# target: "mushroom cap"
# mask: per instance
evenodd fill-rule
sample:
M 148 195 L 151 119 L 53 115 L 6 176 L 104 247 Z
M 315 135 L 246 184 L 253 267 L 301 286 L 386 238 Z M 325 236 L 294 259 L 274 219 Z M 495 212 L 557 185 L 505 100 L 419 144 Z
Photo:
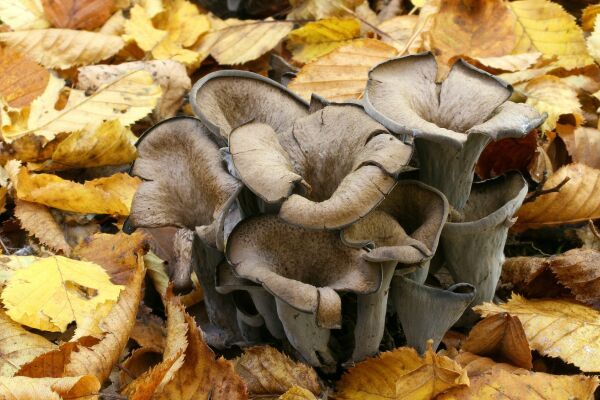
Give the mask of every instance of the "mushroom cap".
M 458 148 L 462 147 L 470 134 L 483 134 L 496 140 L 508 137 L 522 137 L 545 120 L 545 115 L 541 115 L 530 106 L 507 101 L 512 94 L 512 86 L 496 77 L 471 65 L 460 59 L 453 65 L 446 79 L 436 84 L 437 64 L 433 55 L 428 52 L 396 58 L 380 63 L 371 70 L 364 97 L 365 109 L 374 118 L 396 134 L 408 134 L 445 144 Z
M 418 181 L 407 180 L 398 182 L 392 191 L 377 208 L 374 212 L 342 231 L 342 239 L 346 244 L 363 245 L 368 242 L 373 242 L 375 248 L 364 256 L 367 260 L 375 262 L 396 261 L 401 264 L 408 265 L 419 264 L 432 258 L 435 253 L 448 213 L 448 202 L 441 192 Z
M 394 186 L 397 174 L 407 165 L 412 154 L 412 147 L 396 138 L 366 114 L 361 106 L 354 104 L 333 104 L 320 107 L 311 114 L 296 120 L 288 130 L 280 133 L 267 124 L 254 121 L 234 129 L 229 136 L 229 145 L 234 166 L 239 177 L 254 193 L 269 203 L 281 203 L 280 217 L 289 223 L 313 229 L 335 229 L 347 226 L 367 214 L 378 205 Z
M 382 274 L 382 264 L 370 262 L 364 259 L 365 250 L 345 246 L 335 231 L 314 231 L 291 225 L 272 215 L 264 215 L 244 220 L 232 231 L 227 244 L 226 255 L 237 276 L 261 284 L 269 292 L 295 309 L 307 313 L 314 313 L 319 326 L 329 328 L 339 327 L 341 323 L 341 302 L 337 292 L 352 292 L 360 294 L 368 294 L 377 291 L 381 284 Z
M 232 130 L 243 124 L 253 121 L 264 123 L 270 126 L 279 133 L 290 128 L 296 119 L 308 114 L 308 103 L 285 87 L 272 80 L 251 72 L 231 70 L 213 72 L 207 75 L 194 84 L 190 93 L 190 102 L 195 113 L 210 131 L 217 136 L 218 143 L 225 144 Z
M 222 248 L 222 235 L 217 233 L 222 230 L 221 217 L 224 211 L 235 199 L 241 187 L 241 183 L 229 174 L 223 164 L 218 147 L 211 139 L 208 131 L 199 120 L 191 117 L 176 117 L 165 120 L 146 131 L 137 143 L 138 157 L 131 167 L 131 174 L 143 179 L 133 199 L 129 223 L 135 227 L 156 227 L 173 226 L 195 230 L 209 245 Z

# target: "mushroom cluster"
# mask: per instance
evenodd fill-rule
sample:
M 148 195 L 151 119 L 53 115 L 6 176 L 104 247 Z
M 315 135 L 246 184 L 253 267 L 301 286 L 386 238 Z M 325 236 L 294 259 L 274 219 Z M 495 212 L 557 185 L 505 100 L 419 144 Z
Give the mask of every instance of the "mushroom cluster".
M 399 320 L 409 345 L 422 349 L 430 337 L 436 347 L 446 330 L 456 323 L 471 303 L 490 300 L 498 279 L 498 269 L 509 225 L 527 190 L 523 179 L 518 173 L 472 185 L 474 163 L 488 140 L 524 135 L 544 120 L 528 106 L 507 101 L 512 89 L 507 85 L 461 61 L 456 64 L 446 81 L 435 83 L 436 65 L 432 55 L 415 55 L 388 61 L 372 69 L 363 102 L 333 103 L 314 95 L 309 104 L 275 81 L 244 71 L 218 71 L 196 82 L 189 96 L 196 117 L 174 117 L 153 126 L 138 141 L 138 156 L 130 172 L 143 180 L 134 198 L 127 227 L 154 230 L 173 226 L 171 278 L 177 291 L 184 292 L 191 286 L 190 273 L 194 270 L 203 286 L 208 322 L 203 328 L 210 344 L 217 347 L 275 341 L 289 343 L 299 356 L 314 366 L 331 369 L 345 362 L 357 362 L 378 352 L 390 319 Z M 432 259 L 446 264 L 457 284 L 446 289 L 425 284 Z M 410 164 L 413 156 L 413 138 L 418 157 L 418 181 Z M 451 209 L 459 219 L 446 222 Z

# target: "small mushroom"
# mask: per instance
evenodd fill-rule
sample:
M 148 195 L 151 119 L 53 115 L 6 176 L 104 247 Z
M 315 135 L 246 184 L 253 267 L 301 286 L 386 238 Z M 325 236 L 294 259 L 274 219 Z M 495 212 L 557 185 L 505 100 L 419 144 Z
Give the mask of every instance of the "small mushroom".
M 452 286 L 445 290 L 418 283 L 404 276 L 396 275 L 392 281 L 391 298 L 399 317 L 408 345 L 417 349 L 420 353 L 424 353 L 426 349 L 426 340 L 433 339 L 433 351 L 436 350 L 444 334 L 461 316 L 473 300 L 476 290 L 472 285 L 465 283 L 460 283 Z
M 399 273 L 409 274 L 423 282 L 426 276 L 429 261 L 436 251 L 442 229 L 446 220 L 448 209 L 447 200 L 440 192 L 417 181 L 400 181 L 377 209 L 342 232 L 342 240 L 349 245 L 360 246 L 371 244 L 375 248 L 363 256 L 367 260 L 381 263 L 383 267 L 383 276 L 382 283 L 378 291 L 372 294 L 358 297 L 357 318 L 355 332 L 355 342 L 362 344 L 355 347 L 352 359 L 357 361 L 376 354 L 384 333 L 386 309 L 390 284 L 397 267 L 401 269 Z M 411 273 L 409 267 L 417 270 Z
M 517 172 L 474 184 L 473 189 L 464 209 L 464 220 L 456 222 L 447 222 L 442 232 L 441 240 L 447 265 L 453 277 L 455 282 L 466 282 L 472 284 L 478 290 L 473 302 L 473 306 L 492 300 L 499 280 L 504 259 L 504 250 L 509 228 L 514 222 L 513 215 L 520 207 L 527 193 L 527 185 L 525 179 Z M 465 323 L 473 322 L 477 316 L 470 310 L 466 316 Z
M 288 224 L 272 214 L 245 219 L 233 230 L 228 240 L 226 254 L 237 276 L 260 284 L 275 297 L 277 312 L 290 343 L 312 366 L 331 366 L 337 363 L 329 348 L 330 330 L 341 328 L 342 307 L 339 292 L 352 292 L 359 296 L 373 293 L 380 288 L 382 277 L 382 268 L 380 264 L 367 261 L 363 258 L 366 250 L 345 246 L 336 231 L 313 231 Z
M 236 174 L 250 190 L 266 203 L 280 206 L 279 216 L 289 223 L 313 229 L 336 229 L 348 226 L 374 209 L 394 186 L 396 176 L 405 166 L 411 157 L 412 147 L 401 142 L 366 114 L 360 104 L 328 104 L 321 99 L 315 98 L 310 107 L 284 87 L 255 74 L 226 71 L 211 74 L 195 85 L 192 94 L 196 113 L 216 135 L 227 139 Z
M 440 83 L 436 83 L 437 65 L 432 53 L 423 53 L 398 58 L 381 63 L 370 71 L 364 98 L 365 110 L 374 118 L 395 133 L 414 137 L 420 165 L 420 180 L 441 190 L 455 209 L 462 210 L 467 200 L 473 179 L 474 166 L 483 149 L 490 140 L 497 140 L 509 137 L 521 137 L 542 123 L 545 117 L 528 105 L 508 101 L 512 94 L 512 87 L 503 81 L 460 60 L 455 63 L 446 79 Z
M 190 286 L 190 263 L 194 268 L 203 287 L 209 320 L 215 327 L 223 330 L 216 335 L 221 338 L 211 344 L 222 346 L 240 340 L 235 321 L 235 308 L 230 298 L 217 293 L 214 286 L 216 267 L 223 258 L 223 233 L 224 213 L 235 200 L 241 188 L 241 183 L 228 173 L 222 161 L 218 147 L 212 140 L 209 132 L 198 119 L 187 117 L 175 117 L 159 123 L 146 132 L 137 142 L 138 156 L 131 169 L 131 174 L 143 179 L 134 197 L 128 223 L 133 228 L 155 228 L 171 226 L 179 228 L 173 244 L 176 257 L 175 279 L 176 289 L 181 291 Z

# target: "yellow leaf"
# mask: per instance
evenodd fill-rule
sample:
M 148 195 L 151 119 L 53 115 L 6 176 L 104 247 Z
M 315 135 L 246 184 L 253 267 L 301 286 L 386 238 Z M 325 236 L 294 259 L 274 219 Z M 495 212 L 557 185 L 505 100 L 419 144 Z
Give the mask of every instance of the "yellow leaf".
M 171 60 L 176 61 L 188 66 L 192 66 L 198 64 L 200 60 L 200 53 L 183 48 L 173 42 L 168 37 L 159 43 L 152 51 L 153 58 L 157 60 Z
M 20 223 L 22 228 L 35 237 L 43 244 L 55 251 L 60 251 L 67 255 L 71 253 L 71 248 L 67 242 L 64 233 L 46 206 L 17 199 L 15 199 L 15 207 L 14 212 Z
M 124 43 L 120 37 L 91 32 L 65 29 L 42 29 L 36 30 L 0 33 L 0 42 L 4 43 L 6 47 L 17 50 L 37 62 L 48 68 L 58 68 L 65 69 L 73 66 L 97 63 L 114 55 L 123 47 Z
M 314 394 L 308 390 L 298 386 L 293 386 L 277 399 L 279 400 L 317 400 Z
M 30 175 L 26 168 L 22 167 L 16 176 L 11 179 L 16 189 L 17 198 L 28 201 L 45 205 L 63 210 L 81 213 L 128 215 L 133 197 L 137 187 L 141 183 L 140 179 L 123 173 L 113 175 L 109 177 L 92 180 L 81 184 L 66 180 L 51 174 L 44 174 Z
M 600 20 L 596 18 L 594 25 L 594 29 L 590 36 L 588 37 L 587 42 L 587 47 L 590 54 L 596 61 L 600 61 Z
M 122 38 L 126 41 L 134 41 L 143 51 L 151 51 L 162 41 L 168 36 L 168 31 L 156 29 L 153 25 L 152 20 L 147 14 L 145 9 L 141 5 L 137 4 L 130 10 L 130 18 L 126 21 L 124 26 L 125 32 Z
M 446 357 L 434 353 L 430 346 L 423 357 L 419 356 L 414 348 L 402 347 L 389 352 L 384 352 L 377 358 L 373 358 L 359 363 L 344 374 L 337 384 L 336 399 L 343 400 L 410 399 L 412 400 L 432 399 L 439 394 L 454 387 L 469 385 L 469 379 L 466 372 L 457 363 Z
M 211 19 L 211 32 L 203 36 L 196 50 L 204 57 L 210 54 L 220 65 L 230 65 L 241 64 L 258 58 L 278 45 L 281 40 L 286 37 L 293 27 L 293 23 L 284 21 L 276 21 L 271 18 L 262 21 L 229 19 L 225 20 Z
M 32 102 L 26 130 L 16 131 L 3 131 L 4 139 L 9 142 L 30 133 L 42 136 L 49 140 L 53 139 L 58 133 L 88 130 L 95 130 L 103 121 L 118 119 L 123 126 L 127 126 L 142 118 L 152 111 L 157 103 L 162 91 L 158 85 L 154 84 L 151 75 L 145 71 L 135 71 L 123 75 L 99 88 L 92 95 L 81 90 L 72 89 L 64 109 L 57 110 L 53 107 L 64 84 L 64 80 L 51 76 L 48 86 L 43 94 Z
M 516 31 L 517 42 L 513 51 L 514 54 L 538 51 L 547 56 L 559 56 L 554 65 L 569 69 L 586 66 L 594 62 L 587 52 L 583 33 L 576 23 L 575 18 L 565 11 L 559 4 L 546 0 L 524 0 L 507 3 L 517 17 Z
M 24 268 L 41 259 L 41 258 L 33 256 L 0 256 L 0 285 L 3 287 L 6 283 L 13 275 L 15 271 L 19 269 Z
M 561 187 L 559 192 L 548 193 L 535 199 L 534 201 L 526 203 L 520 208 L 517 214 L 517 229 L 533 228 L 585 221 L 600 218 L 600 198 L 596 183 L 600 181 L 600 170 L 589 167 L 583 164 L 569 164 L 561 168 L 551 175 L 543 187 L 547 189 L 553 188 L 560 184 L 567 176 L 570 180 Z
M 355 19 L 349 19 L 332 18 L 308 23 L 302 27 L 290 32 L 288 36 L 287 47 L 293 54 L 293 59 L 299 62 L 306 63 L 326 54 L 339 47 L 345 44 L 347 44 L 349 40 L 360 37 L 360 22 Z
M 90 400 L 96 398 L 101 386 L 100 382 L 93 376 L 85 375 L 87 376 L 73 376 L 57 378 L 32 378 L 20 376 L 7 378 L 8 377 L 0 377 L 0 398 L 7 399 L 24 399 L 47 400 L 76 399 Z
M 163 301 L 164 301 L 168 288 L 170 280 L 165 267 L 165 262 L 152 252 L 145 255 L 145 260 L 148 270 L 148 274 L 155 288 L 159 294 L 161 294 Z M 191 276 L 193 287 L 192 291 L 180 297 L 181 303 L 188 307 L 198 303 L 203 299 L 203 293 L 202 288 L 195 273 L 192 273 Z
M 296 76 L 290 83 L 288 88 L 308 100 L 312 93 L 316 93 L 332 101 L 343 101 L 353 99 L 358 99 L 362 96 L 368 77 L 368 71 L 377 64 L 395 56 L 397 52 L 395 48 L 378 40 L 370 39 L 358 39 L 347 45 L 337 48 L 330 53 L 314 61 L 303 66 Z
M 290 3 L 293 8 L 288 14 L 288 19 L 321 19 L 338 16 L 343 16 L 347 15 L 346 9 L 352 10 L 363 3 L 366 0 L 290 0 Z
M 87 314 L 96 312 L 99 305 L 106 302 L 116 302 L 123 287 L 111 284 L 108 274 L 99 265 L 89 262 L 73 260 L 60 256 L 54 256 L 38 260 L 27 267 L 16 271 L 8 282 L 1 295 L 4 305 L 7 309 L 7 314 L 15 321 L 34 328 L 43 330 L 64 332 L 70 322 L 83 320 Z
M 523 89 L 524 92 L 527 96 L 527 104 L 529 104 L 541 113 L 547 113 L 548 117 L 542 126 L 542 130 L 546 131 L 554 129 L 560 116 L 566 114 L 573 114 L 577 120 L 581 121 L 583 119 L 581 107 L 576 90 L 556 76 L 545 75 L 533 79 L 528 82 Z
M 156 24 L 157 28 L 167 31 L 170 39 L 174 43 L 184 47 L 189 47 L 193 45 L 201 35 L 207 32 L 210 28 L 210 22 L 207 16 L 199 13 L 197 6 L 185 0 L 165 0 L 166 11 L 156 18 Z
M 8 317 L 3 310 L 0 310 L 0 353 L 3 355 L 0 358 L 0 376 L 5 377 L 13 376 L 19 369 L 23 365 L 40 355 L 55 349 L 57 346 L 41 336 L 28 331 Z
M 44 15 L 44 11 L 40 0 L 2 0 L 0 3 L 0 20 L 9 26 L 14 30 L 39 29 L 47 28 L 50 24 L 46 19 Z
M 600 338 L 597 334 L 600 330 L 600 312 L 592 308 L 571 300 L 554 299 L 542 300 L 533 299 L 529 300 L 513 293 L 512 297 L 506 304 L 496 305 L 489 302 L 473 308 L 484 317 L 507 311 L 512 315 L 519 318 L 523 326 L 531 348 L 546 356 L 557 357 L 575 365 L 585 372 L 600 372 Z
M 594 29 L 594 27 L 597 15 L 600 13 L 600 4 L 593 5 L 589 5 L 583 10 L 582 15 L 582 29 L 585 31 L 590 31 Z
M 52 155 L 52 161 L 65 167 L 70 168 L 84 168 L 111 165 L 127 164 L 133 161 L 136 156 L 136 150 L 133 144 L 137 140 L 130 129 L 122 126 L 118 119 L 103 123 L 96 131 L 81 131 L 70 134 L 67 138 L 60 143 Z

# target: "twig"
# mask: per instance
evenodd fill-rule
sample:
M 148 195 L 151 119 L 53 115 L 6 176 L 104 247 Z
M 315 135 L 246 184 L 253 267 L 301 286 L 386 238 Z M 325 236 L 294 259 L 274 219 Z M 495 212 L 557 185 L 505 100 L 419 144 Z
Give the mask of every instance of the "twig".
M 592 233 L 596 238 L 600 240 L 600 231 L 599 233 L 592 219 L 589 219 L 588 222 L 590 229 Z
M 412 15 L 421 7 L 415 6 L 409 11 L 408 15 Z
M 0 246 L 1 246 L 3 250 L 5 255 L 9 255 L 11 254 L 10 252 L 4 243 L 1 236 L 0 237 Z
M 424 21 L 409 39 L 404 47 L 399 53 L 398 55 L 400 56 L 407 52 L 410 47 L 416 39 L 422 32 L 432 15 L 427 15 Z
M 543 189 L 543 187 L 547 179 L 547 174 L 545 173 L 542 180 L 533 193 L 526 198 L 523 203 L 533 202 L 538 197 L 551 193 L 559 192 L 562 187 L 570 180 L 570 177 L 566 177 L 557 185 L 551 188 Z
M 345 6 L 342 5 L 341 8 L 342 9 L 357 19 L 362 23 L 368 26 L 380 36 L 386 37 L 391 40 L 397 43 L 398 44 L 402 44 L 399 42 L 390 35 L 369 22 L 365 19 L 357 14 L 353 11 Z

